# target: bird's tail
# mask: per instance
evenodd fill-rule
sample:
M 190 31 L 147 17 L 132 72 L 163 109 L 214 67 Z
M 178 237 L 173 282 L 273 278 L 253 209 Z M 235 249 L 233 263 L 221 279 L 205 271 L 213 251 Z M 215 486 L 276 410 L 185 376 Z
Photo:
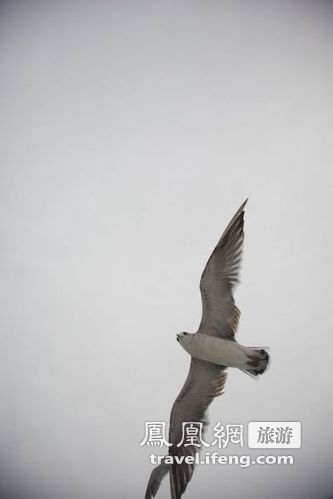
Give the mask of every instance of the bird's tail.
M 249 360 L 246 365 L 247 367 L 241 370 L 248 374 L 252 377 L 256 377 L 262 374 L 267 370 L 270 360 L 270 356 L 266 348 L 261 348 L 249 347 L 247 355 Z

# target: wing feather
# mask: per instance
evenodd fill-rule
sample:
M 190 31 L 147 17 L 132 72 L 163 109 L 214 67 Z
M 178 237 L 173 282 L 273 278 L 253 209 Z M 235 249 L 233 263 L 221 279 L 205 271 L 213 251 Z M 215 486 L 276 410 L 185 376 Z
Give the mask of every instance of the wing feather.
M 210 257 L 201 276 L 200 287 L 202 302 L 202 317 L 198 332 L 233 340 L 237 329 L 240 317 L 240 312 L 235 303 L 233 296 L 233 290 L 235 286 L 239 281 L 239 274 L 244 238 L 244 209 L 247 199 L 237 211 L 219 240 Z
M 169 470 L 169 465 L 162 462 L 160 465 L 153 469 L 150 476 L 147 487 L 145 495 L 145 499 L 152 499 L 156 494 L 160 486 L 162 480 Z
M 185 440 L 182 445 L 178 446 L 182 439 L 183 435 L 183 423 L 202 423 L 202 438 L 204 435 L 204 431 L 207 425 L 206 411 L 213 398 L 222 394 L 227 375 L 226 368 L 214 364 L 209 362 L 199 360 L 192 357 L 189 373 L 182 389 L 175 401 L 171 413 L 170 420 L 169 441 L 172 445 L 169 449 L 169 455 L 174 457 L 189 456 L 194 456 L 199 451 L 201 446 L 200 442 L 195 441 L 195 445 L 188 445 Z M 195 465 L 186 463 L 184 460 L 181 464 L 174 462 L 170 465 L 170 483 L 172 499 L 179 499 L 184 492 L 188 484 L 192 477 Z

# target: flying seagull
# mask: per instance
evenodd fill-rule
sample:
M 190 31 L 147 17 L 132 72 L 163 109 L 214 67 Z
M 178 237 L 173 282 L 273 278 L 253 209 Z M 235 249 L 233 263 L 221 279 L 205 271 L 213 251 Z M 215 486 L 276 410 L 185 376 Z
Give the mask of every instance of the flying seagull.
M 180 499 L 193 475 L 194 461 L 190 464 L 183 459 L 187 456 L 194 456 L 198 451 L 198 445 L 177 445 L 182 441 L 183 422 L 200 422 L 203 428 L 207 427 L 206 412 L 213 398 L 222 394 L 227 375 L 227 367 L 235 367 L 253 376 L 261 375 L 268 367 L 269 355 L 265 349 L 245 347 L 238 343 L 234 338 L 238 325 L 240 314 L 233 297 L 233 290 L 238 281 L 244 235 L 244 209 L 247 199 L 237 211 L 218 242 L 209 259 L 201 276 L 200 287 L 202 302 L 202 318 L 198 330 L 195 334 L 184 332 L 177 334 L 177 341 L 191 356 L 190 369 L 184 385 L 174 403 L 171 411 L 169 435 L 169 455 L 152 471 L 145 494 L 145 499 L 150 499 L 155 496 L 165 475 L 169 472 L 172 499 Z

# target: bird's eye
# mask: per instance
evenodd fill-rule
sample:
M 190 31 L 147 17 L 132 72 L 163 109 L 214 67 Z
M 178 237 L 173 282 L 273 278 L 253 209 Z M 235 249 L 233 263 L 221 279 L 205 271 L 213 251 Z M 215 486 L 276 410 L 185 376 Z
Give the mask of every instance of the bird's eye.
M 186 331 L 185 333 L 184 331 L 184 335 L 187 335 Z

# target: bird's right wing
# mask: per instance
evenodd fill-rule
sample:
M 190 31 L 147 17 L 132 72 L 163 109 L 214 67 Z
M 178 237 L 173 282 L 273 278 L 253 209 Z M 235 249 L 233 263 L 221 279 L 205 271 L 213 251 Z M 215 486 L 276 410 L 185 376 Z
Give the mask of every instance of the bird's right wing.
M 207 424 L 206 415 L 206 411 L 213 398 L 222 394 L 227 375 L 226 368 L 201 360 L 192 357 L 190 368 L 187 378 L 180 392 L 173 405 L 170 418 L 169 441 L 171 445 L 169 448 L 169 456 L 175 461 L 175 456 L 179 459 L 183 459 L 187 456 L 194 456 L 200 449 L 201 445 L 200 440 L 193 445 L 187 445 L 186 439 L 181 443 L 183 435 L 183 423 L 197 423 L 197 428 L 201 424 L 202 431 L 201 436 L 204 437 L 204 430 Z M 152 471 L 146 490 L 145 499 L 150 499 L 155 497 L 164 476 L 170 471 L 170 479 L 171 495 L 172 499 L 180 499 L 192 477 L 194 469 L 194 464 L 188 464 L 183 460 L 180 464 L 175 462 L 169 464 L 163 462 Z
M 152 499 L 156 494 L 165 475 L 168 473 L 169 469 L 169 465 L 162 462 L 160 465 L 153 469 L 150 476 L 147 487 L 145 495 L 145 499 Z
M 170 419 L 169 441 L 172 445 L 169 449 L 169 455 L 173 457 L 173 462 L 177 456 L 179 460 L 183 455 L 183 459 L 187 456 L 194 456 L 200 450 L 201 444 L 200 439 L 198 442 L 194 441 L 194 445 L 188 445 L 184 438 L 184 423 L 194 423 L 193 426 L 202 430 L 201 437 L 203 437 L 205 428 L 207 424 L 206 415 L 206 411 L 214 397 L 222 394 L 227 374 L 225 368 L 212 363 L 196 359 L 192 357 L 189 373 L 182 389 L 175 401 L 172 408 Z M 184 492 L 192 476 L 194 469 L 194 464 L 188 464 L 183 460 L 181 464 L 174 462 L 170 465 L 170 483 L 172 499 L 179 499 Z

